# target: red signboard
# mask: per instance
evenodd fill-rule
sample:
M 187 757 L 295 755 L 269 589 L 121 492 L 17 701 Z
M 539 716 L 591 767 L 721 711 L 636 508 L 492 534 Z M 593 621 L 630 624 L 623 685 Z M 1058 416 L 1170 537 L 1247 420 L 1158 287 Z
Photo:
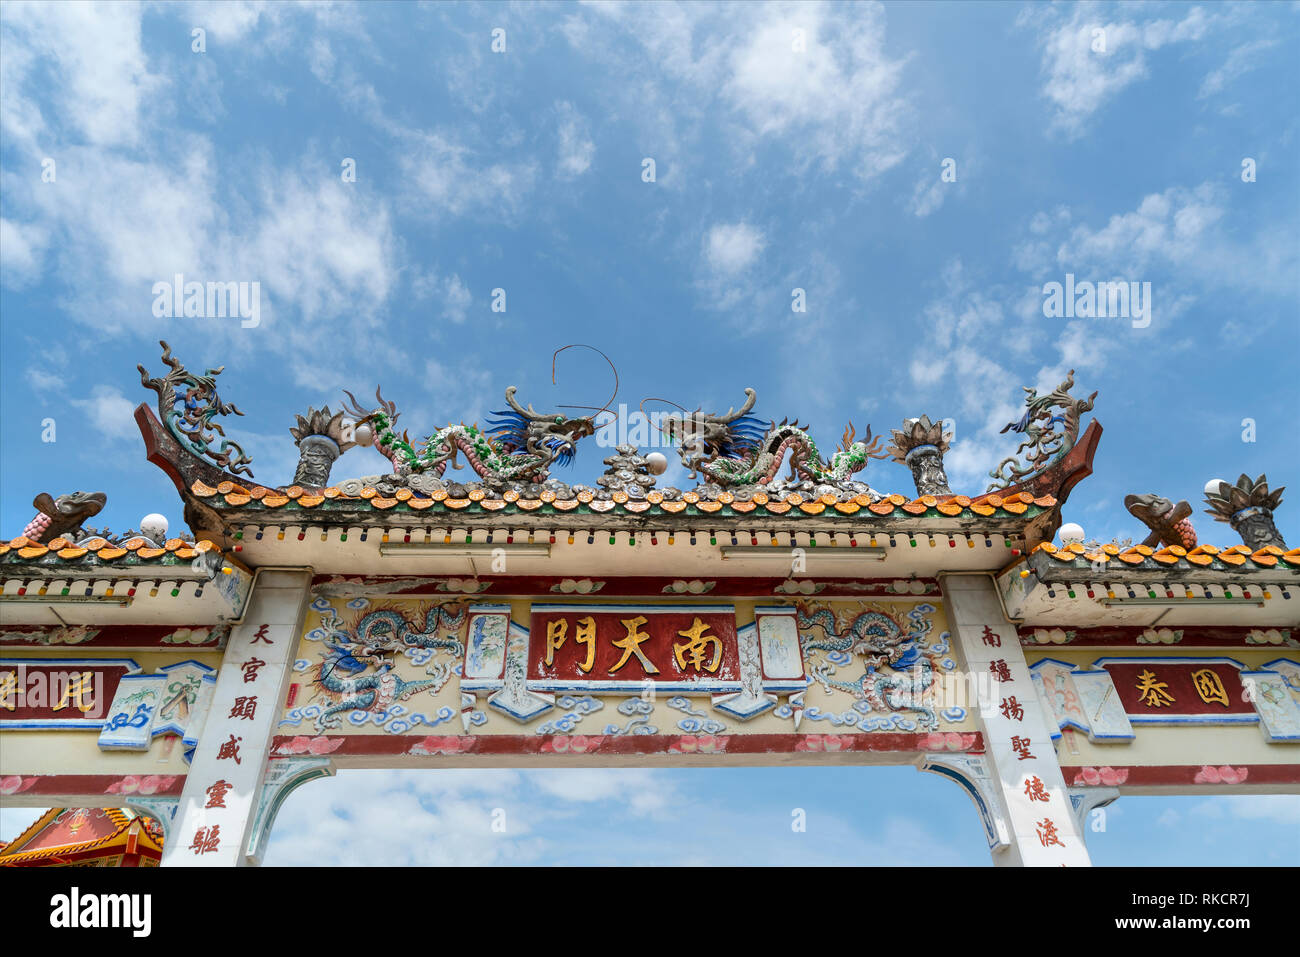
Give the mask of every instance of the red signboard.
M 550 679 L 566 682 L 690 682 L 708 685 L 739 680 L 738 649 L 734 609 L 696 606 L 564 606 L 534 606 L 531 620 L 528 674 L 530 681 Z
M 1127 661 L 1111 659 L 1102 664 L 1111 675 L 1121 701 L 1129 715 L 1148 719 L 1175 716 L 1256 715 L 1256 711 L 1243 687 L 1237 667 L 1221 660 L 1198 661 L 1159 659 L 1142 659 Z
M 99 728 L 106 716 L 122 676 L 139 670 L 135 662 L 123 659 L 2 659 L 0 663 L 0 727 L 17 728 Z

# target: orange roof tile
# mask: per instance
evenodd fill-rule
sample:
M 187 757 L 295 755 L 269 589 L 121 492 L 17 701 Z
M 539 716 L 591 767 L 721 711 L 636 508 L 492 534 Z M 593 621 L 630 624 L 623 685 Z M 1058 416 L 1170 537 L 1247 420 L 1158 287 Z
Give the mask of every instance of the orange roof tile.
M 1179 546 L 1167 546 L 1157 551 L 1143 545 L 1134 546 L 1122 551 L 1115 545 L 1104 545 L 1099 551 L 1087 551 L 1083 546 L 1076 544 L 1064 547 L 1044 542 L 1032 549 L 1030 554 L 1042 552 L 1063 565 L 1090 565 L 1094 563 L 1104 564 L 1117 556 L 1125 565 L 1169 569 L 1183 564 L 1210 569 L 1217 564 L 1222 568 L 1271 568 L 1276 567 L 1300 569 L 1300 549 L 1292 549 L 1284 553 L 1273 546 L 1252 553 L 1244 546 L 1235 546 L 1221 550 L 1211 545 L 1201 545 L 1189 552 Z

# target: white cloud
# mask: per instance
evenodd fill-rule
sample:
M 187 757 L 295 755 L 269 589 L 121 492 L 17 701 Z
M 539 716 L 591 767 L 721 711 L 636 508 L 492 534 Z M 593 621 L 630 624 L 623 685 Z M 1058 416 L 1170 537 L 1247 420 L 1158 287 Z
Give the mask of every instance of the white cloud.
M 533 161 L 487 162 L 473 150 L 440 131 L 409 133 L 408 140 L 402 147 L 398 162 L 417 190 L 417 199 L 434 218 L 463 215 L 470 211 L 489 212 L 503 219 L 510 219 L 521 209 L 524 199 L 532 189 L 537 175 L 537 166 Z
M 849 17 L 832 19 L 822 5 L 762 8 L 762 18 L 740 31 L 723 88 L 724 96 L 746 117 L 757 136 L 788 135 L 796 154 L 819 159 L 828 168 L 835 168 L 851 156 L 854 172 L 866 179 L 898 164 L 906 151 L 899 136 L 904 106 L 898 94 L 903 62 L 884 55 L 885 16 L 882 6 L 856 6 Z
M 1198 98 L 1206 99 L 1221 92 L 1234 80 L 1262 64 L 1264 52 L 1278 45 L 1279 41 L 1276 37 L 1264 37 L 1239 44 L 1231 50 L 1223 65 L 1207 74 L 1198 93 Z
M 962 261 L 954 260 L 944 266 L 942 276 L 945 291 L 943 295 L 926 306 L 923 313 L 932 346 L 943 349 L 961 342 L 974 341 L 980 333 L 997 328 L 1005 323 L 1005 316 L 1001 301 L 986 288 L 974 284 L 966 278 Z
M 796 169 L 817 163 L 828 169 L 848 168 L 859 180 L 869 180 L 900 162 L 908 149 L 906 129 L 912 112 L 901 90 L 905 58 L 891 58 L 885 51 L 885 8 L 876 4 L 857 4 L 842 10 L 822 4 L 727 5 L 655 3 L 651 4 L 592 4 L 565 20 L 559 30 L 581 55 L 602 60 L 627 80 L 609 95 L 620 97 L 627 111 L 641 118 L 646 130 L 644 154 L 655 157 L 663 173 L 662 184 L 674 185 L 680 167 L 691 163 L 690 145 L 722 127 L 738 164 L 749 166 L 757 140 L 779 141 L 794 154 Z M 644 57 L 629 56 L 626 46 L 602 41 L 613 28 L 644 49 Z M 797 49 L 796 30 L 802 31 L 802 49 Z
M 530 772 L 529 778 L 541 791 L 565 801 L 586 803 L 602 801 L 615 801 L 637 815 L 656 813 L 672 803 L 672 789 L 664 784 L 664 778 L 648 769 L 621 768 L 617 769 L 550 769 Z
M 908 209 L 919 218 L 925 218 L 939 209 L 950 195 L 964 195 L 968 178 L 977 165 L 968 153 L 959 158 L 950 156 L 941 158 L 934 156 L 918 180 L 908 203 Z
M 483 772 L 440 769 L 436 774 L 387 771 L 341 772 L 334 781 L 313 783 L 294 793 L 280 813 L 265 861 L 270 866 L 298 866 L 382 864 L 389 866 L 423 866 L 524 864 L 536 860 L 543 845 L 530 835 L 529 811 L 518 798 L 519 776 L 511 771 Z M 493 830 L 494 811 L 504 811 L 505 830 Z
M 762 231 L 745 222 L 732 224 L 719 224 L 712 227 L 706 235 L 704 243 L 704 255 L 709 265 L 715 272 L 730 276 L 744 271 L 754 264 L 766 244 Z
M 33 366 L 26 369 L 25 376 L 28 382 L 37 393 L 53 392 L 62 388 L 66 382 L 66 378 L 62 375 L 51 373 L 42 368 Z
M 473 297 L 467 286 L 456 273 L 441 278 L 434 272 L 418 276 L 412 282 L 412 294 L 419 299 L 435 299 L 441 303 L 439 313 L 440 317 L 458 325 L 466 320 Z
M 925 357 L 918 357 L 912 361 L 909 367 L 910 376 L 914 382 L 920 385 L 932 385 L 937 383 L 942 379 L 948 368 L 948 362 L 942 357 L 929 358 Z
M 187 17 L 195 26 L 203 29 L 215 40 L 226 44 L 244 40 L 259 26 L 265 27 L 264 19 L 271 22 L 283 13 L 283 4 L 259 2 L 255 0 L 210 0 L 210 2 L 193 2 L 188 5 Z
M 551 848 L 538 832 L 542 826 L 572 818 L 575 813 L 591 813 L 590 805 L 606 805 L 612 815 L 655 816 L 674 800 L 674 790 L 663 771 L 628 769 L 550 769 L 534 771 L 441 769 L 435 774 L 415 771 L 341 771 L 334 780 L 308 785 L 292 795 L 277 819 L 266 861 L 271 866 L 371 864 L 383 863 L 390 866 L 523 864 L 536 861 Z M 362 846 L 354 839 L 360 828 L 367 832 Z M 381 807 L 382 815 L 367 810 Z
M 1217 188 L 1208 183 L 1191 190 L 1176 187 L 1144 197 L 1134 211 L 1112 216 L 1105 227 L 1095 230 L 1083 224 L 1076 226 L 1058 250 L 1056 259 L 1060 265 L 1115 267 L 1134 273 L 1139 272 L 1154 260 L 1194 264 L 1205 249 L 1204 242 L 1210 229 L 1224 216 L 1225 210 Z
M 1294 277 L 1300 269 L 1300 254 L 1290 228 L 1276 222 L 1251 222 L 1248 230 L 1239 229 L 1240 214 L 1234 215 L 1226 189 L 1208 181 L 1191 189 L 1178 186 L 1144 196 L 1131 211 L 1114 214 L 1101 226 L 1093 226 L 1064 209 L 1035 216 L 1030 229 L 1039 235 L 1017 246 L 1012 259 L 1040 288 L 1047 281 L 1063 281 L 1065 273 L 1074 273 L 1079 280 L 1120 280 L 1152 283 L 1153 321 L 1166 323 L 1190 309 L 1209 289 L 1229 289 L 1282 296 L 1294 295 Z M 1032 308 L 1041 307 L 1041 296 Z
M 588 123 L 579 111 L 569 102 L 562 102 L 556 105 L 559 118 L 559 148 L 558 165 L 559 173 L 562 178 L 574 178 L 583 174 L 590 168 L 595 154 L 595 145 L 592 140 Z
M 312 74 L 322 83 L 328 84 L 333 77 L 335 65 L 335 57 L 332 51 L 328 38 L 319 35 L 313 39 L 309 55 L 309 64 Z
M 444 281 L 444 306 L 442 316 L 456 323 L 463 323 L 467 317 L 467 313 L 472 297 L 468 289 L 455 273 Z
M 6 4 L 7 56 L 18 56 L 18 69 L 4 77 L 9 82 L 3 98 L 23 101 L 5 106 L 0 115 L 18 122 L 5 131 L 22 139 L 45 131 L 28 84 L 41 82 L 30 69 L 36 59 L 52 60 L 59 81 L 44 91 L 58 108 L 52 113 L 69 126 L 69 138 L 101 146 L 134 145 L 141 141 L 143 102 L 165 82 L 149 72 L 141 42 L 141 8 L 134 4 Z
M 1211 20 L 1200 7 L 1193 7 L 1182 20 L 1102 20 L 1093 6 L 1072 6 L 1069 20 L 1062 22 L 1056 9 L 1045 11 L 1031 7 L 1021 19 L 1021 23 L 1047 23 L 1037 39 L 1043 51 L 1044 94 L 1056 107 L 1052 126 L 1062 130 L 1072 139 L 1083 135 L 1092 116 L 1124 89 L 1148 75 L 1147 54 L 1168 45 L 1197 40 L 1206 33 Z
M 367 42 L 364 17 L 352 4 L 306 0 L 267 2 L 263 0 L 191 0 L 185 7 L 184 23 L 206 30 L 209 52 L 224 45 L 226 53 L 243 52 L 259 55 L 269 52 L 284 53 L 298 40 L 293 30 L 304 23 L 334 30 L 354 41 Z
M 0 217 L 0 282 L 13 288 L 21 288 L 37 278 L 40 272 L 48 239 L 46 231 L 37 225 L 28 225 Z
M 79 283 L 98 286 L 98 290 L 84 290 L 90 299 L 105 293 L 105 279 L 118 291 L 123 286 L 133 287 L 139 295 L 134 316 L 148 316 L 150 284 L 164 276 L 197 269 L 209 258 L 202 250 L 209 238 L 226 234 L 225 216 L 213 199 L 214 180 L 210 144 L 200 137 L 184 136 L 168 156 L 137 161 L 118 152 L 75 146 L 60 151 L 57 188 L 17 188 L 16 177 L 5 173 L 5 184 L 15 203 L 28 206 L 36 221 L 58 238 L 58 254 L 50 265 L 57 265 L 76 294 Z
M 111 441 L 139 442 L 139 431 L 134 419 L 135 404 L 129 400 L 116 388 L 101 385 L 93 388 L 90 398 L 69 400 L 74 407 L 84 410 L 91 426 L 102 436 Z
M 1261 795 L 1224 795 L 1205 800 L 1193 806 L 1190 813 L 1196 816 L 1217 819 L 1229 818 L 1235 821 L 1248 820 L 1264 821 L 1289 830 L 1293 835 L 1300 824 L 1300 796 L 1288 795 Z
M 919 218 L 923 218 L 938 210 L 946 198 L 946 190 L 952 185 L 943 182 L 936 176 L 926 175 L 919 180 L 915 186 L 909 209 Z
M 387 297 L 394 278 L 393 230 L 386 206 L 372 202 L 352 186 L 331 178 L 313 181 L 304 175 L 269 172 L 262 177 L 265 206 L 256 231 L 244 250 L 223 251 L 223 257 L 234 264 L 235 277 L 263 281 L 275 295 L 292 302 L 305 320 L 352 315 L 373 316 Z
M 341 184 L 336 171 L 323 176 L 310 159 L 300 166 L 246 161 L 234 170 L 220 160 L 211 137 L 175 129 L 178 88 L 149 73 L 142 50 L 140 8 L 122 3 L 100 7 L 62 4 L 5 9 L 1 120 L 6 140 L 23 145 L 0 175 L 6 198 L 6 222 L 0 225 L 4 247 L 3 282 L 12 288 L 54 274 L 64 312 L 102 331 L 157 326 L 151 311 L 153 284 L 182 272 L 189 280 L 261 282 L 262 330 L 254 336 L 233 336 L 239 347 L 281 352 L 297 372 L 335 350 L 313 327 L 319 321 L 345 317 L 360 328 L 374 320 L 390 292 L 398 256 L 388 203 L 361 184 Z M 220 4 L 191 6 L 192 21 L 208 31 L 209 52 L 224 44 L 241 53 L 289 44 L 279 5 Z M 348 94 L 351 71 L 336 67 L 329 39 L 319 37 L 306 44 L 312 65 L 323 76 L 334 70 L 347 94 L 365 106 L 365 90 Z M 347 12 L 322 6 L 288 8 L 320 24 L 348 25 Z M 57 183 L 40 184 L 39 158 L 49 155 L 57 161 Z M 213 325 L 212 335 L 234 335 L 239 325 Z M 452 288 L 451 309 L 463 302 L 461 290 Z M 242 192 L 228 192 L 231 180 L 248 184 Z M 43 117 L 37 101 L 58 106 Z M 190 57 L 187 36 L 179 55 Z M 219 111 L 219 98 L 206 104 Z

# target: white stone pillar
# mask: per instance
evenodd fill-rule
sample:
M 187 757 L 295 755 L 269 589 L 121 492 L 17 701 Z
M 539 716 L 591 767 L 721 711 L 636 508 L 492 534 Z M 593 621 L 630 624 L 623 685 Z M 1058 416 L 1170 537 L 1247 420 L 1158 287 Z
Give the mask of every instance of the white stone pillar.
M 263 788 L 271 739 L 287 690 L 295 647 L 309 599 L 311 571 L 264 571 L 257 579 L 242 623 L 233 629 L 221 665 L 208 714 L 164 848 L 162 866 L 240 866 L 248 863 L 246 846 Z
M 1009 823 L 1009 845 L 993 852 L 996 865 L 1029 866 L 1090 866 L 1090 861 L 1014 625 L 1006 620 L 993 583 L 987 575 L 943 575 L 941 584 L 955 643 L 960 649 L 978 701 L 978 713 L 993 779 L 1000 792 Z

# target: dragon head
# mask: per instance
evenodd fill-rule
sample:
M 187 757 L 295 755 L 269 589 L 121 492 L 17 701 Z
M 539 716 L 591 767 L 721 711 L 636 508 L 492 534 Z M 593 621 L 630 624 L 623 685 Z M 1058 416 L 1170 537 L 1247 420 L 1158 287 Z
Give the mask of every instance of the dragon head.
M 589 417 L 570 418 L 558 413 L 539 413 L 530 405 L 523 407 L 515 398 L 516 386 L 506 388 L 505 398 L 510 410 L 495 411 L 487 426 L 498 447 L 507 454 L 527 454 L 541 457 L 540 472 L 552 463 L 563 465 L 571 464 L 579 439 L 595 435 L 594 421 Z
M 409 446 L 410 438 L 405 430 L 399 436 L 394 427 L 400 415 L 395 402 L 382 399 L 381 387 L 377 387 L 376 392 L 377 408 L 366 410 L 350 391 L 343 390 L 349 401 L 343 404 L 344 412 L 354 418 L 353 427 L 355 443 L 359 445 L 370 445 L 371 441 L 362 427 L 368 426 L 371 430 L 378 448 L 386 454 L 390 447 L 400 441 Z
M 846 428 L 841 441 L 839 452 L 842 460 L 848 463 L 845 478 L 865 468 L 870 459 L 886 459 L 890 455 L 881 449 L 882 436 L 873 437 L 871 426 L 867 426 L 866 433 L 861 441 L 855 441 L 856 430 L 851 421 Z
M 54 498 L 47 493 L 41 493 L 34 499 L 33 504 L 39 511 L 52 517 L 75 518 L 84 521 L 101 511 L 106 502 L 106 494 L 101 492 L 88 493 L 81 490 Z
M 748 387 L 745 391 L 747 398 L 739 410 L 732 408 L 722 415 L 703 414 L 698 408 L 695 412 L 667 414 L 660 419 L 660 429 L 668 442 L 678 445 L 682 462 L 690 471 L 691 478 L 696 478 L 699 467 L 718 458 L 740 458 L 761 443 L 771 426 L 748 414 L 753 408 L 756 401 L 756 391 Z
M 1153 494 L 1129 495 L 1124 498 L 1124 505 L 1129 512 L 1149 526 L 1178 520 L 1191 514 L 1191 507 L 1186 503 L 1178 503 L 1185 506 L 1185 514 L 1175 517 L 1175 504 L 1169 499 Z
M 1154 494 L 1127 495 L 1123 501 L 1126 509 L 1152 532 L 1142 544 L 1152 548 L 1162 543 L 1169 545 L 1178 545 L 1189 549 L 1195 547 L 1197 540 L 1195 531 L 1189 518 L 1194 510 L 1186 500 L 1177 502 Z

